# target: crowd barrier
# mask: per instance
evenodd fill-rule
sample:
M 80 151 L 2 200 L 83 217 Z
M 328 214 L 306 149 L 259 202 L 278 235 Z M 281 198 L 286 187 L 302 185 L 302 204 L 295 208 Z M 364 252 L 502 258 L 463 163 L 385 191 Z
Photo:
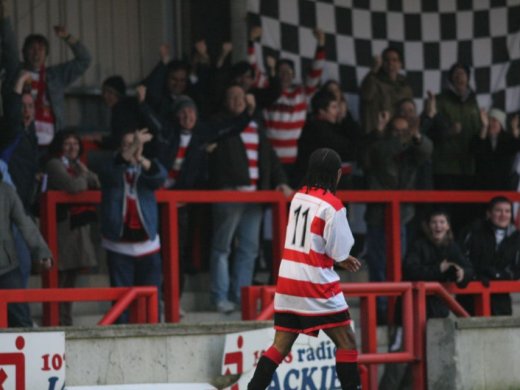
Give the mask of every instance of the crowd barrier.
M 110 309 L 98 323 L 98 325 L 109 325 L 114 323 L 117 319 L 125 310 L 130 309 L 130 323 L 143 323 L 154 324 L 158 322 L 158 293 L 156 287 L 144 286 L 139 287 L 97 288 L 56 288 L 34 289 L 24 289 L 2 290 L 0 297 L 0 328 L 7 328 L 8 324 L 7 305 L 11 303 L 53 302 L 57 303 L 64 302 L 111 301 L 114 303 Z
M 235 191 L 166 191 L 156 191 L 156 197 L 161 209 L 161 247 L 163 262 L 165 317 L 166 322 L 178 322 L 180 318 L 178 274 L 179 270 L 178 247 L 178 216 L 177 209 L 180 204 L 187 203 L 220 203 L 231 202 L 264 203 L 272 205 L 273 215 L 273 272 L 278 269 L 279 262 L 283 248 L 283 243 L 280 238 L 284 236 L 287 216 L 287 200 L 280 191 L 239 192 Z M 41 201 L 41 227 L 44 238 L 48 244 L 55 260 L 52 268 L 42 274 L 42 284 L 44 288 L 58 288 L 58 267 L 59 259 L 58 255 L 56 210 L 58 204 L 98 204 L 101 199 L 100 191 L 88 191 L 73 195 L 58 191 L 50 191 L 43 194 Z M 59 303 L 45 303 L 43 310 L 43 325 L 58 325 L 59 319 Z
M 283 246 L 283 240 L 287 218 L 287 199 L 278 191 L 241 192 L 237 191 L 161 191 L 156 192 L 157 201 L 161 206 L 161 229 L 164 281 L 165 319 L 169 322 L 178 322 L 180 318 L 179 313 L 179 293 L 177 280 L 178 270 L 178 232 L 177 207 L 183 203 L 214 203 L 237 202 L 267 203 L 273 205 L 273 277 L 275 281 Z M 487 203 L 493 196 L 504 195 L 515 201 L 520 202 L 520 192 L 472 191 L 338 191 L 337 195 L 343 202 L 372 203 L 381 203 L 386 204 L 387 281 L 401 282 L 400 203 Z M 48 288 L 58 288 L 58 273 L 56 265 L 59 260 L 57 251 L 56 208 L 58 204 L 85 203 L 96 204 L 100 202 L 100 193 L 96 191 L 89 191 L 73 195 L 57 191 L 49 191 L 42 196 L 41 213 L 42 232 L 56 260 L 54 267 L 43 275 L 43 287 Z M 56 325 L 59 317 L 57 303 L 44 304 L 44 325 Z

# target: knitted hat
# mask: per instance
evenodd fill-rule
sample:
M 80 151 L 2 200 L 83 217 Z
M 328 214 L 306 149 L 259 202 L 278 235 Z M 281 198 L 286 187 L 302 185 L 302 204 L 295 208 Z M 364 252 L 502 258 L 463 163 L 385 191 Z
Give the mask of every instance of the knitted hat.
M 172 107 L 172 111 L 173 115 L 176 115 L 181 109 L 189 107 L 196 109 L 196 105 L 195 103 L 189 96 L 185 95 L 179 95 L 174 101 Z
M 502 130 L 506 130 L 506 113 L 503 111 L 499 109 L 495 108 L 491 108 L 488 113 L 489 118 L 494 118 L 501 124 Z
M 112 76 L 107 78 L 103 83 L 103 87 L 107 87 L 111 89 L 116 92 L 119 96 L 125 96 L 126 94 L 126 85 L 124 79 L 120 76 L 115 75 L 117 76 Z

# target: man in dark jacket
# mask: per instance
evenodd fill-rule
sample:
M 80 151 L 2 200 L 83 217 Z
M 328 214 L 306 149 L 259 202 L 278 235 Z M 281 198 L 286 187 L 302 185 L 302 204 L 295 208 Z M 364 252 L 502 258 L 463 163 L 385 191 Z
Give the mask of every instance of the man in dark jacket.
M 240 288 L 252 284 L 254 265 L 259 252 L 260 229 L 262 216 L 262 206 L 254 203 L 219 203 L 213 205 L 213 235 L 210 264 L 211 268 L 211 295 L 218 311 L 228 313 L 235 309 L 235 304 L 240 304 Z M 218 141 L 216 147 L 210 155 L 210 182 L 215 189 L 250 191 L 278 188 L 287 195 L 291 193 L 282 167 L 268 141 L 259 121 L 251 119 L 241 133 Z M 247 99 L 244 91 L 239 85 L 232 85 L 226 90 L 225 99 L 226 112 L 222 114 L 223 119 L 240 115 L 247 105 L 253 109 L 249 112 L 254 112 L 254 104 L 251 106 L 252 95 L 248 95 Z M 228 267 L 228 262 L 231 251 L 231 245 L 236 233 L 238 245 L 235 250 L 234 265 L 230 281 Z
M 486 219 L 475 224 L 464 237 L 463 245 L 467 256 L 474 267 L 476 279 L 481 281 L 484 286 L 488 285 L 490 280 L 515 280 L 520 278 L 520 232 L 511 224 L 512 206 L 510 200 L 504 197 L 495 197 L 490 201 L 487 212 Z M 491 298 L 491 307 L 492 315 L 512 315 L 511 298 L 510 294 L 494 294 Z M 469 313 L 474 314 L 473 296 L 463 296 L 459 299 Z
M 357 158 L 357 153 L 359 149 L 360 141 L 363 135 L 359 126 L 349 115 L 339 124 L 337 122 L 339 106 L 335 95 L 327 90 L 321 89 L 312 97 L 312 105 L 313 117 L 309 120 L 305 124 L 298 142 L 298 152 L 295 171 L 295 180 L 292 184 L 298 184 L 307 168 L 308 161 L 313 151 L 320 148 L 331 148 L 340 155 L 342 162 L 354 162 Z
M 386 129 L 382 131 L 376 130 L 369 134 L 371 140 L 365 156 L 364 167 L 369 189 L 378 190 L 402 190 L 415 188 L 418 167 L 432 155 L 432 142 L 425 136 L 420 133 L 417 128 L 411 127 L 407 119 L 403 117 L 395 117 L 389 123 Z M 366 244 L 367 250 L 367 259 L 371 281 L 386 281 L 385 216 L 385 204 L 368 204 L 365 216 L 367 226 Z M 403 252 L 406 247 L 406 235 L 405 226 L 414 217 L 414 208 L 412 204 L 401 205 L 401 243 Z M 382 298 L 378 300 L 378 317 L 386 319 L 386 300 Z
M 520 149 L 520 128 L 517 126 L 512 126 L 511 132 L 507 131 L 506 120 L 506 113 L 501 110 L 493 107 L 489 112 L 482 110 L 480 114 L 482 123 L 482 128 L 479 135 L 474 137 L 471 144 L 471 150 L 475 158 L 476 171 L 475 186 L 476 190 L 506 190 L 511 189 L 512 185 L 511 173 L 513 162 L 515 155 Z M 515 121 L 511 123 L 514 125 Z
M 118 148 L 123 134 L 129 130 L 133 130 L 142 126 L 138 102 L 135 97 L 127 96 L 126 84 L 124 80 L 121 76 L 115 75 L 107 78 L 103 81 L 102 88 L 102 93 L 103 101 L 110 110 L 110 134 L 102 140 L 105 148 L 114 150 Z

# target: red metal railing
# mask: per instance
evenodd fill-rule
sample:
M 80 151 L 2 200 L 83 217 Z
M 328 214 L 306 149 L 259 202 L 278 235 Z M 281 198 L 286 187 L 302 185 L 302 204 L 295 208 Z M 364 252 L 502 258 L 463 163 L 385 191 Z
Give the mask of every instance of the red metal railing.
M 143 323 L 154 324 L 158 322 L 158 295 L 156 287 L 142 286 L 138 287 L 100 288 L 56 288 L 34 289 L 24 289 L 2 290 L 0 297 L 0 328 L 4 328 L 8 327 L 7 306 L 10 303 L 35 302 L 60 303 L 58 302 L 114 301 L 115 303 L 105 315 L 98 323 L 98 325 L 109 325 L 114 323 L 117 319 L 126 309 L 130 308 L 131 322 L 136 323 Z
M 277 270 L 283 248 L 283 243 L 281 239 L 285 234 L 287 207 L 287 200 L 280 191 L 240 192 L 236 191 L 156 191 L 156 198 L 161 207 L 161 230 L 164 284 L 165 318 L 167 322 L 177 322 L 181 319 L 179 315 L 178 256 L 178 217 L 177 208 L 180 203 L 222 203 L 231 202 L 254 203 L 270 203 L 273 207 L 273 272 Z M 88 191 L 73 195 L 57 191 L 49 191 L 42 196 L 41 219 L 42 233 L 52 252 L 55 260 L 53 267 L 42 275 L 42 283 L 45 288 L 58 288 L 58 264 L 56 209 L 58 204 L 83 203 L 96 204 L 100 202 L 101 196 L 100 191 Z M 59 321 L 59 305 L 55 303 L 45 303 L 44 308 L 44 325 L 57 325 Z
M 177 281 L 178 269 L 177 216 L 177 207 L 179 203 L 204 203 L 237 202 L 269 203 L 273 205 L 273 275 L 275 279 L 283 247 L 287 208 L 287 199 L 278 191 L 261 191 L 250 193 L 231 191 L 157 191 L 157 200 L 162 206 L 162 246 L 164 282 L 165 313 L 166 321 L 179 322 L 179 294 Z M 426 191 L 338 191 L 337 196 L 345 202 L 374 203 L 383 203 L 387 205 L 386 241 L 387 257 L 387 281 L 401 281 L 400 205 L 402 203 L 486 203 L 494 196 L 504 195 L 515 201 L 520 201 L 520 193 L 512 192 Z M 100 192 L 90 191 L 75 195 L 52 191 L 45 194 L 42 199 L 42 230 L 53 254 L 57 259 L 56 222 L 56 205 L 66 203 L 100 203 Z M 46 304 L 44 308 L 44 325 L 56 325 L 58 318 L 58 304 Z M 57 288 L 58 275 L 56 267 L 43 274 L 43 287 Z
M 516 192 L 499 191 L 338 191 L 336 195 L 344 202 L 365 203 L 383 203 L 387 205 L 386 210 L 386 240 L 387 262 L 387 281 L 401 281 L 401 272 L 400 207 L 400 203 L 486 203 L 496 196 L 505 196 L 514 202 L 520 202 L 520 193 Z

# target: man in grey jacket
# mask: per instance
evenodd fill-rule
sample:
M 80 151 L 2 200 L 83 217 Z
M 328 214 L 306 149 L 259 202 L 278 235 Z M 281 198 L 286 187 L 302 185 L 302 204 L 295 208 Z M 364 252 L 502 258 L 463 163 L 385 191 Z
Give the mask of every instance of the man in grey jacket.
M 24 288 L 19 266 L 19 262 L 16 254 L 12 232 L 11 225 L 15 224 L 18 228 L 26 242 L 30 250 L 32 259 L 38 261 L 41 267 L 47 269 L 52 266 L 52 256 L 50 251 L 33 221 L 26 215 L 22 204 L 14 188 L 2 180 L 2 175 L 0 172 L 0 290 L 5 289 L 19 289 Z M 9 327 L 32 327 L 32 321 L 30 315 L 29 308 L 26 303 L 8 304 L 8 321 Z
M 6 0 L 0 0 L 0 32 L 2 44 L 2 54 L 1 67 L 5 69 L 5 82 L 3 86 L 3 94 L 4 98 L 8 97 L 21 70 L 25 69 L 32 73 L 32 81 L 27 86 L 33 95 L 35 102 L 35 119 L 36 131 L 39 145 L 48 145 L 52 140 L 54 133 L 64 127 L 64 94 L 65 88 L 77 79 L 86 71 L 90 64 L 91 58 L 89 51 L 77 38 L 68 33 L 64 26 L 54 26 L 56 36 L 64 41 L 72 50 L 74 58 L 67 62 L 47 67 L 45 63 L 49 52 L 49 44 L 47 38 L 39 34 L 31 34 L 25 39 L 22 51 L 23 57 L 23 62 L 19 61 L 18 47 Z

